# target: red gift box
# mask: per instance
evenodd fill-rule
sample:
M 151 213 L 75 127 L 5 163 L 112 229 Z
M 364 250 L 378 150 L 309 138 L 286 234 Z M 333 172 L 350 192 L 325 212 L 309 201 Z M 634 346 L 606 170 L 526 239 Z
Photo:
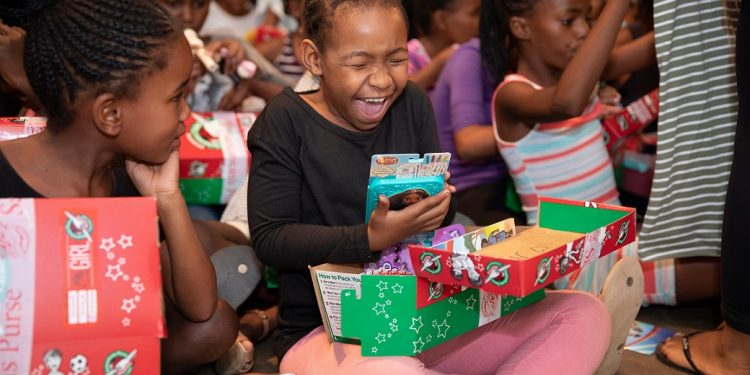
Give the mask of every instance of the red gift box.
M 0 319 L 0 374 L 126 374 L 135 373 L 156 374 L 160 371 L 160 338 L 164 336 L 164 321 L 162 313 L 162 284 L 160 271 L 156 205 L 152 198 L 82 198 L 76 199 L 0 199 L 0 294 L 3 298 Z
M 46 127 L 46 117 L 0 117 L 0 141 L 10 140 L 29 136 L 43 131 Z

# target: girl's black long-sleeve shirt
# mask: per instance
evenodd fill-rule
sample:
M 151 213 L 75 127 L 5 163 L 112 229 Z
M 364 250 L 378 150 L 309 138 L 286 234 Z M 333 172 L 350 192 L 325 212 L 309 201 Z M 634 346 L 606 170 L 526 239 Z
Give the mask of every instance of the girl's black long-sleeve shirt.
M 326 263 L 361 263 L 374 261 L 376 255 L 370 251 L 365 220 L 365 207 L 371 155 L 380 154 L 440 152 L 433 111 L 426 93 L 409 82 L 403 93 L 396 100 L 379 125 L 370 132 L 355 132 L 344 129 L 327 120 L 289 88 L 271 100 L 256 121 L 248 136 L 248 147 L 253 157 L 248 189 L 248 215 L 253 245 L 261 261 L 279 269 L 280 306 L 279 331 L 275 347 L 280 360 L 293 344 L 322 323 L 308 267 Z M 446 224 L 452 220 L 456 206 L 452 201 Z

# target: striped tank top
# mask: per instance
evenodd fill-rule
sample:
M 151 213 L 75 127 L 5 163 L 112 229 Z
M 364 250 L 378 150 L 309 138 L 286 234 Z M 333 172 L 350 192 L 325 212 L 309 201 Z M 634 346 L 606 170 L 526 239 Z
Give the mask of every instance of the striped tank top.
M 618 193 L 615 184 L 613 169 L 603 138 L 599 119 L 603 108 L 595 96 L 591 103 L 581 116 L 558 122 L 536 124 L 526 136 L 516 142 L 506 142 L 498 136 L 494 105 L 492 108 L 493 127 L 497 144 L 501 154 L 507 164 L 529 224 L 535 224 L 537 220 L 538 198 L 542 196 L 615 204 L 619 204 Z M 506 76 L 493 95 L 493 104 L 497 94 L 508 82 L 524 82 L 539 90 L 543 88 L 520 75 L 515 74 Z

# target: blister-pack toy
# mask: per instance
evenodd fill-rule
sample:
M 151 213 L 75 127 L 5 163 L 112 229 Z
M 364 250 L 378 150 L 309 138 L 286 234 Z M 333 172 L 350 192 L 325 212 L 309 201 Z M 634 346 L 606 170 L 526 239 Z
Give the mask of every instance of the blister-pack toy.
M 367 196 L 365 222 L 368 223 L 372 212 L 377 204 L 379 196 L 384 195 L 390 200 L 390 210 L 400 210 L 423 199 L 438 193 L 444 189 L 444 178 L 447 171 L 450 159 L 450 153 L 426 153 L 423 158 L 416 154 L 389 154 L 373 155 L 371 160 L 370 175 Z M 409 239 L 408 242 L 419 242 L 429 246 L 432 233 L 422 233 Z

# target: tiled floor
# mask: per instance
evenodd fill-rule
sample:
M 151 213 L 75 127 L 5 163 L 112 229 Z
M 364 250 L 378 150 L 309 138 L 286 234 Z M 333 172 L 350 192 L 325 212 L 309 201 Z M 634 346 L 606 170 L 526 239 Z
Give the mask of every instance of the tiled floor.
M 642 309 L 638 316 L 639 320 L 669 328 L 679 332 L 690 332 L 698 330 L 711 329 L 717 326 L 721 321 L 718 301 L 710 301 L 703 303 L 692 304 L 676 307 L 670 307 L 654 306 Z M 647 356 L 632 352 L 626 351 L 620 368 L 617 374 L 622 375 L 680 374 L 681 373 L 661 363 L 653 356 Z M 273 373 L 277 371 L 277 364 L 276 359 L 271 352 L 271 340 L 266 340 L 256 345 L 256 357 L 254 371 L 264 373 Z

